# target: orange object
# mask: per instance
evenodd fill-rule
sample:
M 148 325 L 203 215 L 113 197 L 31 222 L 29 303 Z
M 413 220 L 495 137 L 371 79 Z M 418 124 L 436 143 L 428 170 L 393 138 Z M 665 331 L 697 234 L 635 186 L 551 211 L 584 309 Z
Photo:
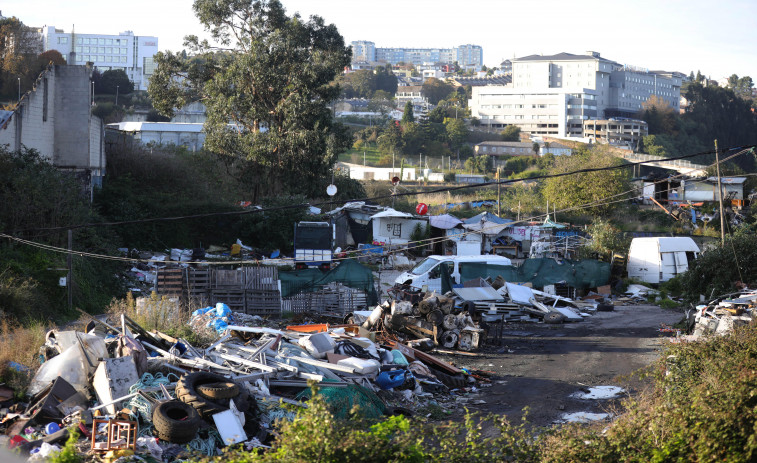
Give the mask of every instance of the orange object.
M 286 327 L 286 330 L 307 333 L 313 333 L 326 332 L 329 328 L 329 324 L 307 324 L 305 325 L 291 325 Z

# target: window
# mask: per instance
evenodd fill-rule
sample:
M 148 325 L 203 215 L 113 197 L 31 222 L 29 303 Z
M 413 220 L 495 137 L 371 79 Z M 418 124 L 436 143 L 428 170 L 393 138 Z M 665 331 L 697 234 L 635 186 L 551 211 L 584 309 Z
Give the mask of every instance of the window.
M 90 43 L 90 39 L 88 38 L 84 38 L 83 41 L 84 44 L 88 44 Z
M 77 41 L 76 43 L 80 45 L 83 43 L 83 40 L 80 36 L 78 39 L 77 37 Z
M 121 47 L 120 52 L 122 55 L 126 55 L 127 54 L 127 50 L 126 48 L 122 48 Z
M 106 44 L 108 45 L 112 45 L 113 43 L 113 39 L 106 39 Z
M 99 44 L 102 45 L 106 44 L 105 43 L 105 39 L 104 38 L 100 38 L 99 40 Z
M 123 57 L 120 57 L 121 63 L 125 63 L 127 62 L 127 58 L 125 56 L 121 56 Z
M 82 51 L 82 47 L 80 46 L 76 46 L 75 49 L 76 53 L 81 53 Z
M 106 62 L 112 62 L 112 56 L 109 55 L 104 58 L 106 58 Z
M 58 37 L 57 43 L 60 44 L 67 44 L 68 42 L 68 37 Z
M 106 47 L 105 49 L 105 53 L 110 54 L 114 51 L 113 50 L 111 47 Z

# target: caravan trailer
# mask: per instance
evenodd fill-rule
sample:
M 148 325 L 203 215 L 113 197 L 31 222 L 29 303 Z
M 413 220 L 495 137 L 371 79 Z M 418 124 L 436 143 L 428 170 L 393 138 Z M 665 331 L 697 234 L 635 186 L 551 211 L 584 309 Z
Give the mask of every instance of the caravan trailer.
M 655 284 L 667 281 L 676 276 L 688 270 L 689 263 L 698 257 L 700 249 L 690 237 L 654 237 L 652 238 L 634 238 L 631 243 L 628 258 L 627 270 L 629 278 L 636 278 L 642 281 Z

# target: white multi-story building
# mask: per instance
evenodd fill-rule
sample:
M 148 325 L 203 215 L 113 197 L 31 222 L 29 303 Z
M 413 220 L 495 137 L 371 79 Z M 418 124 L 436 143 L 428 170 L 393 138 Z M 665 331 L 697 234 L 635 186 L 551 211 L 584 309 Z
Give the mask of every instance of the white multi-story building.
M 512 85 L 479 87 L 474 87 L 470 105 L 472 115 L 479 118 L 484 125 L 492 127 L 502 127 L 513 124 L 532 134 L 582 137 L 584 120 L 618 117 L 633 117 L 650 97 L 656 96 L 670 105 L 676 112 L 678 109 L 682 74 L 657 71 L 652 72 L 626 66 L 604 58 L 595 52 L 587 52 L 584 56 L 565 53 L 550 56 L 534 55 L 512 60 Z
M 353 63 L 370 62 L 384 62 L 394 65 L 401 63 L 417 65 L 428 63 L 452 64 L 457 62 L 462 68 L 480 70 L 483 64 L 483 54 L 482 47 L 478 45 L 467 44 L 452 48 L 376 48 L 375 43 L 368 41 L 351 41 Z
M 149 80 L 155 69 L 154 56 L 158 51 L 158 38 L 151 36 L 135 36 L 131 30 L 115 35 L 68 33 L 53 26 L 47 26 L 42 29 L 43 43 L 44 50 L 58 50 L 69 63 L 75 65 L 80 64 L 93 63 L 94 68 L 101 72 L 109 70 L 124 70 L 129 78 L 134 84 L 135 89 L 146 90 Z
M 370 41 L 351 41 L 352 55 L 352 62 L 372 62 L 376 61 L 376 50 L 375 43 Z

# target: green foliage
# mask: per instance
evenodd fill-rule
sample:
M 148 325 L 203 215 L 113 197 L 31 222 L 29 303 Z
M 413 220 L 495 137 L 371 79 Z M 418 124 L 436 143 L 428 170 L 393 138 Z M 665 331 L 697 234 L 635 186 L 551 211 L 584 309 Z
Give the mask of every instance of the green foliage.
M 6 233 L 48 245 L 60 247 L 67 247 L 67 236 L 65 229 L 52 232 L 43 229 L 97 222 L 101 219 L 90 210 L 87 199 L 82 193 L 81 186 L 72 175 L 58 170 L 33 150 L 26 149 L 16 152 L 0 146 L 0 211 L 0 228 Z M 0 307 L 6 314 L 24 321 L 66 315 L 60 308 L 66 304 L 66 289 L 58 286 L 59 277 L 66 274 L 52 269 L 66 268 L 66 255 L 23 245 L 15 245 L 9 241 L 3 241 L 0 250 L 2 285 Z M 74 305 L 86 310 L 95 310 L 98 303 L 108 299 L 120 289 L 113 275 L 118 268 L 111 262 L 87 260 L 73 256 L 74 283 L 73 299 Z M 109 230 L 85 228 L 74 230 L 72 235 L 75 250 L 106 254 L 116 247 Z
M 243 217 L 239 226 L 239 236 L 245 244 L 268 250 L 280 249 L 284 253 L 291 252 L 293 248 L 294 223 L 305 220 L 313 220 L 305 206 L 301 208 L 289 208 L 250 214 Z M 262 204 L 264 208 L 275 208 L 281 206 L 288 206 L 307 203 L 305 197 L 301 196 L 266 198 Z
M 465 140 L 467 140 L 469 131 L 462 119 L 453 119 L 447 118 L 444 122 L 447 138 L 449 141 L 450 148 L 454 150 L 459 148 Z
M 589 244 L 581 248 L 584 258 L 595 255 L 599 255 L 608 260 L 614 252 L 623 253 L 627 253 L 630 245 L 630 238 L 625 237 L 621 230 L 617 228 L 608 221 L 599 217 L 593 221 L 586 231 L 591 237 Z
M 618 205 L 607 200 L 630 189 L 628 169 L 613 169 L 604 171 L 589 172 L 549 178 L 545 180 L 543 193 L 545 198 L 559 209 L 583 208 L 595 215 L 605 215 Z M 580 151 L 570 156 L 561 156 L 556 158 L 554 166 L 549 170 L 550 175 L 555 175 L 582 170 L 588 167 L 595 168 L 616 166 L 622 164 L 621 160 L 612 155 L 603 147 L 595 146 L 592 150 Z
M 120 95 L 132 93 L 134 90 L 134 85 L 129 79 L 125 71 L 121 69 L 116 69 L 114 70 L 107 70 L 102 73 L 102 77 L 100 83 L 100 87 L 99 91 L 103 93 L 114 95 L 117 93 Z
M 725 245 L 718 244 L 717 246 L 704 252 L 690 265 L 689 270 L 681 276 L 682 295 L 691 301 L 698 300 L 700 293 L 708 296 L 729 293 L 737 289 L 736 282 L 744 282 L 750 285 L 757 281 L 757 235 L 754 230 L 754 226 L 742 228 L 732 235 L 726 235 Z
M 94 205 L 102 216 L 111 221 L 125 221 L 151 218 L 184 216 L 214 212 L 228 212 L 240 210 L 234 203 L 243 200 L 250 200 L 254 189 L 245 188 L 243 167 L 226 169 L 217 157 L 204 152 L 188 154 L 171 147 L 157 147 L 150 150 L 136 147 L 122 150 L 113 149 L 109 153 L 106 177 L 101 190 L 96 193 Z M 215 243 L 231 242 L 237 238 L 235 227 L 239 220 L 238 216 L 219 216 L 183 221 L 178 228 L 175 222 L 153 222 L 120 226 L 116 229 L 125 247 L 142 249 L 162 249 L 168 247 L 192 248 Z
M 441 80 L 434 78 L 429 78 L 422 84 L 422 93 L 428 100 L 430 104 L 437 105 L 440 101 L 444 99 L 454 91 L 454 87 Z
M 403 112 L 403 115 L 401 121 L 402 125 L 405 126 L 410 123 L 415 122 L 415 119 L 413 111 L 413 105 L 409 100 L 405 105 Z
M 493 162 L 491 157 L 487 155 L 481 155 L 468 158 L 465 162 L 465 169 L 473 173 L 486 173 L 492 171 L 492 166 Z
M 156 108 L 165 116 L 192 101 L 202 100 L 207 109 L 205 148 L 232 159 L 250 160 L 254 167 L 246 171 L 250 180 L 271 195 L 282 193 L 299 194 L 318 194 L 339 153 L 351 145 L 346 130 L 332 120 L 329 104 L 339 96 L 339 88 L 331 83 L 350 61 L 351 52 L 334 25 L 327 25 L 319 16 L 312 16 L 306 21 L 297 14 L 289 17 L 278 0 L 230 2 L 218 0 L 195 0 L 193 8 L 199 20 L 210 33 L 212 39 L 226 48 L 221 52 L 194 36 L 187 37 L 187 42 L 196 54 L 191 60 L 170 52 L 158 53 L 155 57 L 157 68 L 150 81 L 149 92 Z
M 80 436 L 78 431 L 74 426 L 69 429 L 69 437 L 60 452 L 53 453 L 48 460 L 51 463 L 80 463 L 84 461 L 83 457 L 78 451 L 77 444 Z
M 520 141 L 520 127 L 513 125 L 507 125 L 501 133 L 501 141 L 511 141 L 516 142 Z

